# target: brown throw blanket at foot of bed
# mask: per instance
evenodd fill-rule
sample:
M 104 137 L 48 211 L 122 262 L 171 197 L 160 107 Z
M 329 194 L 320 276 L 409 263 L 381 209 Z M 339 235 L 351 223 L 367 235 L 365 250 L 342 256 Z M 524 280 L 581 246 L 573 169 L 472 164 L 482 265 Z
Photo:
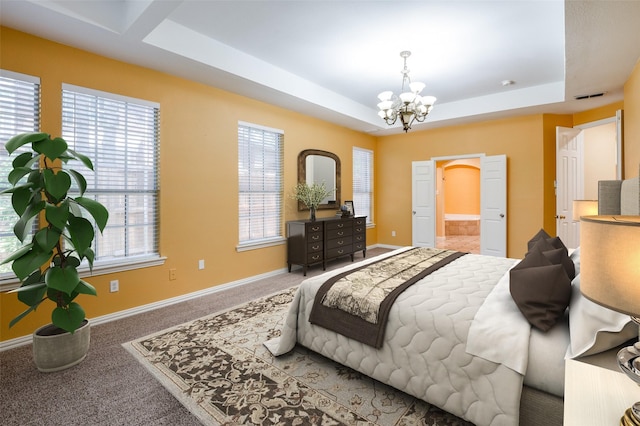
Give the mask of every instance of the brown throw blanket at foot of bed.
M 317 292 L 310 318 L 310 323 L 326 328 L 363 343 L 378 348 L 382 346 L 388 313 L 395 300 L 404 290 L 429 274 L 466 254 L 447 250 L 421 247 L 411 249 L 373 263 L 336 275 L 325 282 Z

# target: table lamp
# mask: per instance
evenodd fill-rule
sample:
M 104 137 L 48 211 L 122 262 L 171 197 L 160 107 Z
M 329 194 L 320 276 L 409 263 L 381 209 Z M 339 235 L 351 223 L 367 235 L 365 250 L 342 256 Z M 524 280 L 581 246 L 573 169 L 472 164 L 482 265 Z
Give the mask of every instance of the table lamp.
M 580 220 L 581 253 L 580 288 L 583 295 L 594 302 L 613 310 L 630 315 L 633 321 L 640 325 L 640 216 L 583 216 Z M 636 383 L 640 384 L 640 342 L 632 346 L 625 347 L 618 352 L 617 359 L 620 369 Z M 621 425 L 640 425 L 640 401 L 626 411 L 620 420 Z

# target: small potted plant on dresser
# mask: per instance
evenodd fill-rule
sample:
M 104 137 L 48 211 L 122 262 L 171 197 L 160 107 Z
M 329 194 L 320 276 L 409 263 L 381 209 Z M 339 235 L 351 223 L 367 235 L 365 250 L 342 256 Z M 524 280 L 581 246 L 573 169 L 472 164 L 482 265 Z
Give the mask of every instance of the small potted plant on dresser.
M 19 288 L 11 290 L 29 308 L 9 322 L 11 327 L 47 300 L 54 302 L 50 323 L 33 332 L 33 349 L 34 361 L 38 369 L 45 372 L 56 371 L 75 365 L 84 359 L 89 348 L 90 328 L 83 309 L 75 300 L 79 294 L 96 295 L 96 290 L 92 285 L 81 279 L 77 270 L 84 259 L 92 269 L 95 255 L 91 246 L 95 236 L 93 224 L 85 217 L 86 212 L 93 220 L 101 233 L 108 222 L 108 211 L 102 204 L 84 196 L 87 185 L 86 178 L 76 170 L 63 168 L 69 160 L 77 160 L 93 171 L 93 165 L 89 158 L 70 149 L 63 138 L 51 138 L 47 133 L 24 133 L 15 136 L 5 143 L 5 147 L 10 155 L 29 143 L 32 149 L 20 153 L 15 158 L 7 178 L 12 187 L 1 192 L 11 194 L 13 210 L 19 215 L 14 227 L 14 233 L 23 245 L 2 263 L 11 263 L 12 269 L 21 283 Z M 39 216 L 45 219 L 45 224 L 30 237 L 34 217 Z M 77 186 L 78 195 L 74 197 L 69 195 L 73 178 Z
M 294 190 L 293 198 L 303 203 L 310 211 L 310 220 L 315 221 L 316 219 L 316 211 L 318 207 L 324 199 L 333 194 L 334 190 L 326 188 L 324 183 L 318 184 L 314 182 L 311 186 L 305 182 L 299 182 L 296 186 Z

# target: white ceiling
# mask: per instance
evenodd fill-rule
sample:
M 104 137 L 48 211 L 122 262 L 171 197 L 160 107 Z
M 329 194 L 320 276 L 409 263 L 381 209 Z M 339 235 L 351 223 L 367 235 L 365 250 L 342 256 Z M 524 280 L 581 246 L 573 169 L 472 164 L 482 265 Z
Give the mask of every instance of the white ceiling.
M 384 134 L 401 132 L 401 127 L 389 128 L 377 115 L 377 94 L 384 90 L 400 91 L 402 62 L 398 52 L 409 49 L 413 54 L 408 60 L 412 80 L 426 83 L 424 93 L 439 98 L 425 123 L 412 126 L 417 129 L 531 113 L 574 113 L 622 100 L 622 89 L 640 55 L 640 1 L 480 0 L 367 1 L 325 0 L 269 1 L 137 0 L 0 0 L 0 24 L 102 55 L 177 75 L 311 115 L 360 131 Z M 604 92 L 605 96 L 577 101 L 573 97 Z M 502 86 L 502 80 L 515 80 L 515 85 Z

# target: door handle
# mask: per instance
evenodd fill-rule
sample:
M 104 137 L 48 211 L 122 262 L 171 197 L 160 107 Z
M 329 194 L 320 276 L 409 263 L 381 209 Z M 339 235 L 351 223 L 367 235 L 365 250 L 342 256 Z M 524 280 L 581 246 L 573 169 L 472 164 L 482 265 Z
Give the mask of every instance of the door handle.
M 562 215 L 556 215 L 555 218 L 558 219 L 566 219 L 566 216 Z
M 500 216 L 500 218 L 504 218 L 506 216 L 502 213 L 498 216 Z
M 413 213 L 414 216 L 416 213 L 416 211 L 411 212 Z

